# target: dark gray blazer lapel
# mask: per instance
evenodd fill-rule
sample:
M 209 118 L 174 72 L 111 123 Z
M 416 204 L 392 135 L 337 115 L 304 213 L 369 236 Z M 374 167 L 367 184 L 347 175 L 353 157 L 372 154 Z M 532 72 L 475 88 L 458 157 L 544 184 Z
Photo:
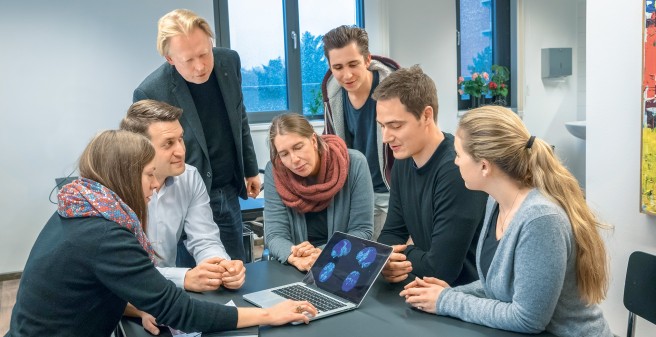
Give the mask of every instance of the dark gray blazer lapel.
M 218 82 L 220 90 L 224 100 L 233 136 L 237 149 L 238 158 L 242 156 L 242 129 L 242 119 L 241 121 L 242 113 L 238 110 L 240 102 L 235 99 L 241 97 L 240 92 L 241 88 L 235 88 L 235 84 L 239 81 L 231 80 L 227 71 L 227 66 L 224 67 L 224 60 L 217 57 L 215 61 L 215 67 L 214 71 Z

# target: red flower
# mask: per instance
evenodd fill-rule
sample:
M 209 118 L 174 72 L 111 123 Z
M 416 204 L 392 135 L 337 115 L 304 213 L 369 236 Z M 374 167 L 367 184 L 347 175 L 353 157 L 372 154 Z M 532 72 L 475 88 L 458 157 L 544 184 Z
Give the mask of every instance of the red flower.
M 505 84 L 501 84 L 501 88 L 506 88 L 506 84 L 504 83 Z
M 498 86 L 496 85 L 498 84 L 492 81 L 490 82 L 489 83 L 489 89 L 493 90 L 497 89 Z

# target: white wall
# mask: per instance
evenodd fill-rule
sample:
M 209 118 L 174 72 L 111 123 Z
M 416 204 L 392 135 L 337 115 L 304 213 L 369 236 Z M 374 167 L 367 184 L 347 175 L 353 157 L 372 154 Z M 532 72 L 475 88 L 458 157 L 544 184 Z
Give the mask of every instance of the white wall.
M 577 120 L 585 120 L 587 111 L 586 100 L 586 51 L 586 0 L 577 0 L 577 7 L 576 11 L 577 19 L 577 40 L 578 44 L 577 49 L 577 56 L 575 60 L 577 72 Z
M 389 31 L 388 27 L 389 9 L 387 4 L 387 0 L 364 0 L 365 18 L 365 29 L 367 30 L 369 39 L 369 49 L 372 54 L 389 57 Z
M 418 63 L 435 82 L 437 87 L 439 104 L 438 121 L 443 131 L 454 132 L 457 124 L 457 69 L 455 1 L 416 0 L 412 1 L 399 1 L 381 0 L 380 5 L 388 15 L 386 25 L 381 23 L 380 27 L 386 28 L 388 32 L 375 30 L 378 27 L 366 28 L 371 35 L 387 34 L 389 38 L 388 45 L 390 57 L 395 60 L 403 67 L 408 67 Z
M 639 213 L 640 193 L 640 165 L 641 105 L 642 17 L 644 10 L 642 0 L 630 0 L 624 1 L 602 0 L 587 3 L 587 97 L 586 104 L 588 109 L 587 152 L 587 195 L 589 203 L 598 211 L 603 220 L 615 226 L 614 231 L 608 235 L 607 244 L 611 257 L 612 282 L 607 300 L 602 306 L 613 331 L 624 336 L 628 314 L 622 300 L 627 261 L 631 252 L 640 250 L 656 254 L 656 217 Z M 637 330 L 639 336 L 656 336 L 656 327 L 640 318 Z
M 551 1 L 523 1 L 523 14 L 524 45 L 519 47 L 523 50 L 524 60 L 523 78 L 524 82 L 523 95 L 524 99 L 523 118 L 526 125 L 533 135 L 544 139 L 555 147 L 557 154 L 581 183 L 585 185 L 585 142 L 571 135 L 566 129 L 564 122 L 579 120 L 578 87 L 579 68 L 586 65 L 577 61 L 580 52 L 579 43 L 577 8 L 577 1 L 565 0 L 553 0 Z M 557 79 L 543 79 L 541 75 L 541 48 L 572 48 L 573 57 L 572 64 L 573 71 L 571 76 Z
M 99 130 L 115 128 L 131 103 L 132 91 L 144 77 L 164 61 L 155 48 L 157 19 L 167 12 L 180 6 L 181 2 L 172 0 L 145 0 L 139 1 L 121 0 L 104 2 L 67 0 L 61 1 L 24 0 L 0 2 L 0 38 L 2 45 L 0 56 L 0 148 L 4 149 L 0 169 L 0 184 L 3 188 L 0 199 L 0 274 L 22 270 L 36 236 L 56 208 L 48 200 L 48 194 L 54 185 L 54 178 L 67 175 L 76 167 L 77 158 L 92 136 Z M 213 9 L 211 0 L 184 1 L 184 6 L 207 18 L 213 25 Z

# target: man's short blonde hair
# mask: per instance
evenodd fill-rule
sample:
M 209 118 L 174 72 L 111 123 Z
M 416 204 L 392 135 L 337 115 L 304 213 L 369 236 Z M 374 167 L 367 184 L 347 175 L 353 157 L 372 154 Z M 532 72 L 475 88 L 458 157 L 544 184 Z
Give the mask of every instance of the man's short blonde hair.
M 158 20 L 157 49 L 162 56 L 167 57 L 169 49 L 170 38 L 181 35 L 189 35 L 195 28 L 199 28 L 207 34 L 209 39 L 213 39 L 214 35 L 209 25 L 206 20 L 190 10 L 184 9 L 176 9 L 166 14 Z

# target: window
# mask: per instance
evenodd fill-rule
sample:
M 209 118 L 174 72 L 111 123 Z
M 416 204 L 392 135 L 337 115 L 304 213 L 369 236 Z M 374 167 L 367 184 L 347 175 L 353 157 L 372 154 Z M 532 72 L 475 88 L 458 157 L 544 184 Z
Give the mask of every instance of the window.
M 324 56 L 321 38 L 329 30 L 343 24 L 363 26 L 363 0 L 334 0 L 330 1 L 292 0 L 215 0 L 215 17 L 217 36 L 217 45 L 230 48 L 238 52 L 242 63 L 242 88 L 244 99 L 250 122 L 269 122 L 275 115 L 285 112 L 301 112 L 310 118 L 323 118 L 323 107 L 321 93 L 321 82 L 328 67 L 327 61 Z
M 457 51 L 458 55 L 458 75 L 470 80 L 473 73 L 479 73 L 484 72 L 491 73 L 491 66 L 495 64 L 507 67 L 512 72 L 510 52 L 510 0 L 456 0 L 458 43 Z M 471 107 L 471 98 L 468 94 L 458 95 L 458 109 L 466 109 Z M 511 97 L 510 92 L 506 98 L 507 105 L 510 105 Z M 492 102 L 492 97 L 488 94 L 485 98 L 487 102 Z M 512 88 L 512 84 L 508 79 L 508 86 Z

